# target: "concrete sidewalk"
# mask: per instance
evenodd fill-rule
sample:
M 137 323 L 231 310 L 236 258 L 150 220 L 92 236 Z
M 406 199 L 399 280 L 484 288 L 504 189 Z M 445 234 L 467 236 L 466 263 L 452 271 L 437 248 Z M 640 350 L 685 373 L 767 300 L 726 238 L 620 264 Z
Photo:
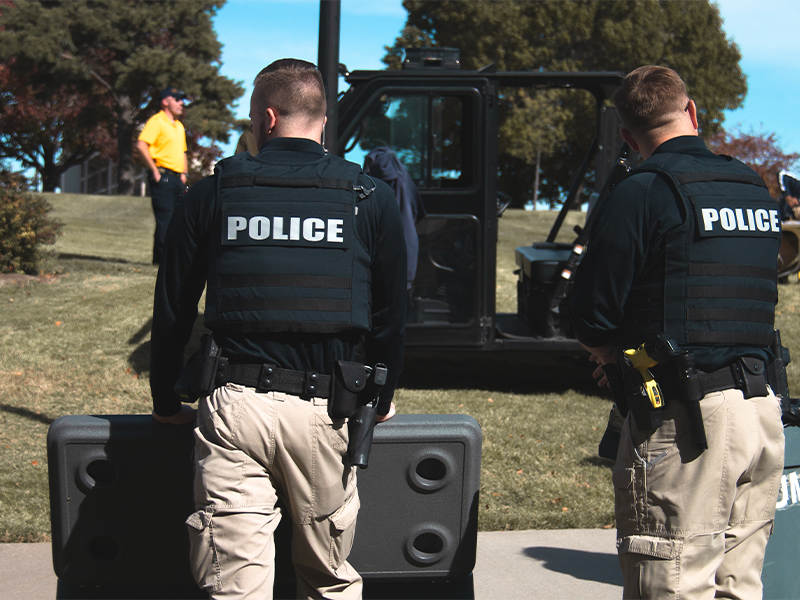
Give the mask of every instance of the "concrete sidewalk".
M 618 600 L 621 596 L 621 578 L 615 550 L 615 530 L 547 530 L 479 533 L 474 578 L 476 600 L 554 600 L 584 598 L 595 600 Z M 56 577 L 53 572 L 50 544 L 0 544 L 0 600 L 43 600 L 56 598 Z

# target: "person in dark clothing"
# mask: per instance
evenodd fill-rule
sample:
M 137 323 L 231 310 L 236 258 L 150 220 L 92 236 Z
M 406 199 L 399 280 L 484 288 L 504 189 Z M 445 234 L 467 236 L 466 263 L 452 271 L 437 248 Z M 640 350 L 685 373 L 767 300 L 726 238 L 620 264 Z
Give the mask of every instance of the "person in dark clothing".
M 361 343 L 367 364 L 384 363 L 389 377 L 379 396 L 377 422 L 394 415 L 393 395 L 403 363 L 406 259 L 399 211 L 390 187 L 363 174 L 359 166 L 326 153 L 320 143 L 326 115 L 325 92 L 318 69 L 304 61 L 285 59 L 267 66 L 255 80 L 250 113 L 259 153 L 254 157 L 245 152 L 219 162 L 213 174 L 194 185 L 180 204 L 170 226 L 156 284 L 152 330 L 151 383 L 154 419 L 175 425 L 195 420 L 195 409 L 182 402 L 173 389 L 183 367 L 183 353 L 196 318 L 198 302 L 207 283 L 204 320 L 227 363 L 223 384 L 198 402 L 195 432 L 195 512 L 188 520 L 191 545 L 191 563 L 197 583 L 213 596 L 271 597 L 274 574 L 274 532 L 282 515 L 275 503 L 280 499 L 293 525 L 292 556 L 296 572 L 298 597 L 361 598 L 361 578 L 346 560 L 352 544 L 359 505 L 355 470 L 347 456 L 348 430 L 346 419 L 329 416 L 328 405 L 336 365 L 353 360 Z
M 394 192 L 399 206 L 403 224 L 405 242 L 407 254 L 407 289 L 411 290 L 417 267 L 419 246 L 419 241 L 415 225 L 426 215 L 419 191 L 412 177 L 395 152 L 387 146 L 379 146 L 369 152 L 364 161 L 364 173 L 376 177 L 389 184 Z
M 800 176 L 794 174 L 784 170 L 781 170 L 778 175 L 778 180 L 781 193 L 780 205 L 781 207 L 781 215 L 783 220 L 790 220 L 800 218 Z
M 602 365 L 623 364 L 619 353 L 664 335 L 693 355 L 707 449 L 698 439 L 688 407 L 691 401 L 674 362 L 661 363 L 651 369 L 663 393 L 662 421 L 634 418 L 634 400 L 641 397 L 641 410 L 650 416 L 657 405 L 645 396 L 634 396 L 622 432 L 613 473 L 619 558 L 623 573 L 625 598 L 756 598 L 761 596 L 761 567 L 773 520 L 783 461 L 784 442 L 780 405 L 764 378 L 765 364 L 771 360 L 775 305 L 777 301 L 776 258 L 781 237 L 778 209 L 759 176 L 736 159 L 712 154 L 698 136 L 697 109 L 678 74 L 660 66 L 645 66 L 630 72 L 614 97 L 625 141 L 646 160 L 599 205 L 587 250 L 577 270 L 572 295 L 572 320 L 576 337 L 599 365 L 594 377 L 607 384 Z M 626 385 L 635 390 L 643 385 L 638 372 L 623 368 Z

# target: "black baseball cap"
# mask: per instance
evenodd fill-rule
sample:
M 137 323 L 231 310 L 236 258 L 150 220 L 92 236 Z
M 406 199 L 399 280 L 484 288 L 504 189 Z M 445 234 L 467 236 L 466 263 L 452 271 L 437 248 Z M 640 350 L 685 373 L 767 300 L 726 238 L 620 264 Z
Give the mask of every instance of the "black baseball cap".
M 172 97 L 179 101 L 187 98 L 186 94 L 174 87 L 168 87 L 161 91 L 160 95 L 160 99 L 162 100 L 168 97 Z

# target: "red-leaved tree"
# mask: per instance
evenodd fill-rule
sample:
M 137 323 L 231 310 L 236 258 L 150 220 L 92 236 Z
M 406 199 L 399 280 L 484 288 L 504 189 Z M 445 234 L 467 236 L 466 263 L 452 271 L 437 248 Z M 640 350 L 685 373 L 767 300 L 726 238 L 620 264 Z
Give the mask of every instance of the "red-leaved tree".
M 0 156 L 17 160 L 26 168 L 35 169 L 41 178 L 44 191 L 53 191 L 59 184 L 60 175 L 72 166 L 80 164 L 95 152 L 116 160 L 116 142 L 106 123 L 114 113 L 106 95 L 100 94 L 91 97 L 67 82 L 47 85 L 37 82 L 34 74 L 15 69 L 13 60 L 5 65 L 0 64 Z
M 766 183 L 773 198 L 779 198 L 780 192 L 777 176 L 781 170 L 790 170 L 794 164 L 800 159 L 800 153 L 786 153 L 780 148 L 776 133 L 755 133 L 752 129 L 749 134 L 738 131 L 731 133 L 724 131 L 707 138 L 706 142 L 710 150 L 717 154 L 729 155 L 742 161 L 758 173 Z

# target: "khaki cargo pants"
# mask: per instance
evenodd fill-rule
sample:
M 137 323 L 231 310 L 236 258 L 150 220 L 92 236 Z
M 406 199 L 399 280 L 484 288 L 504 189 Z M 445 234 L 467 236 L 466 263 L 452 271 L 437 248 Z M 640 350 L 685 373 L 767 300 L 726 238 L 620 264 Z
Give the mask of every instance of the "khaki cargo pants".
M 292 558 L 296 573 L 298 598 L 361 598 L 362 579 L 346 560 L 352 547 L 359 504 L 355 472 L 347 458 L 347 421 L 329 419 L 326 399 L 308 401 L 279 392 L 256 393 L 254 389 L 231 384 L 200 400 L 195 435 L 195 513 L 188 518 L 191 550 L 191 564 L 196 581 L 214 598 L 273 598 L 275 548 L 273 536 L 282 514 L 275 506 L 280 496 L 292 521 Z
M 739 390 L 727 390 L 709 394 L 700 401 L 709 448 L 700 455 L 693 446 L 684 405 L 681 401 L 667 402 L 663 425 L 650 435 L 639 431 L 630 416 L 626 421 L 613 474 L 616 499 L 617 547 L 624 580 L 623 598 L 682 598 L 694 600 L 717 597 L 751 599 L 762 598 L 761 572 L 766 545 L 773 523 L 780 479 L 783 469 L 784 439 L 779 402 L 774 395 L 745 399 Z

